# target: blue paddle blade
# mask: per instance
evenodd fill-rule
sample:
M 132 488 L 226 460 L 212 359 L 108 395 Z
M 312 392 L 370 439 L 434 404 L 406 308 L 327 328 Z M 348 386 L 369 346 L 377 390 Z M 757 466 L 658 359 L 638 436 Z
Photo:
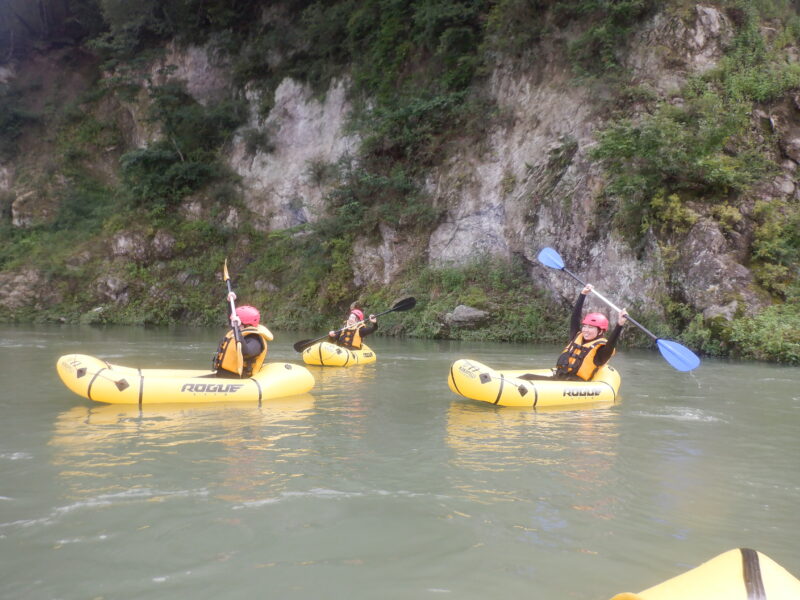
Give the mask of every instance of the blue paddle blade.
M 696 368 L 700 365 L 700 358 L 687 348 L 675 342 L 669 340 L 657 339 L 656 343 L 663 357 L 675 368 L 680 371 L 690 371 Z
M 564 263 L 558 252 L 552 248 L 544 246 L 537 256 L 538 261 L 548 267 L 560 270 L 564 269 Z

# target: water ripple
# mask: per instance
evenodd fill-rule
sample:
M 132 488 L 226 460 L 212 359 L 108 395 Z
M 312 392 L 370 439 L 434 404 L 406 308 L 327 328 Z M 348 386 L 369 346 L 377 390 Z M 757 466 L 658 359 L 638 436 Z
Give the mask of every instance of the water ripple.
M 710 414 L 700 409 L 681 407 L 666 413 L 661 413 L 638 411 L 632 414 L 647 418 L 664 419 L 680 421 L 703 422 L 719 422 L 726 423 L 726 420 Z
M 12 452 L 8 453 L 0 453 L 0 459 L 11 460 L 24 460 L 33 459 L 33 454 L 26 452 Z
M 123 504 L 141 500 L 151 501 L 155 499 L 163 499 L 187 497 L 200 497 L 209 496 L 207 489 L 194 490 L 163 491 L 142 488 L 128 490 L 114 494 L 103 494 L 99 496 L 52 509 L 48 515 L 30 519 L 21 519 L 5 523 L 0 523 L 0 530 L 7 528 L 26 528 L 39 525 L 49 526 L 55 524 L 64 516 L 76 511 Z
M 385 490 L 353 491 L 343 491 L 324 488 L 315 488 L 305 491 L 291 491 L 283 492 L 279 496 L 244 502 L 240 504 L 233 506 L 233 510 L 239 510 L 247 508 L 253 508 L 281 502 L 288 499 L 303 498 L 328 499 L 347 499 L 379 496 L 401 498 L 415 498 L 431 496 L 431 493 L 423 493 L 404 490 L 391 491 Z M 448 497 L 440 494 L 434 494 L 433 497 L 439 501 Z

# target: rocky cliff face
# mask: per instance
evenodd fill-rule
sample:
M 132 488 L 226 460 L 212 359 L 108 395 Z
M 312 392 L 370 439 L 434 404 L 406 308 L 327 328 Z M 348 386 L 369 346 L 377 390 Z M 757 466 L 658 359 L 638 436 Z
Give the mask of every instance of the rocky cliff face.
M 504 116 L 480 144 L 457 147 L 427 178 L 424 189 L 443 216 L 425 240 L 409 239 L 385 223 L 380 226 L 380 238 L 356 240 L 352 261 L 356 285 L 391 282 L 412 256 L 421 254 L 432 265 L 461 264 L 482 256 L 523 257 L 530 263 L 530 275 L 566 302 L 575 296 L 575 283 L 538 265 L 534 256 L 543 245 L 557 247 L 571 269 L 614 294 L 621 304 L 657 305 L 664 294 L 680 297 L 706 316 L 732 317 L 735 312 L 756 310 L 764 301 L 752 290 L 753 276 L 743 262 L 752 227 L 747 226 L 752 199 L 742 202 L 742 225 L 724 232 L 716 221 L 699 211 L 697 220 L 669 260 L 671 273 L 667 282 L 665 256 L 653 235 L 636 254 L 612 229 L 597 206 L 604 184 L 601 168 L 587 156 L 603 123 L 603 96 L 596 87 L 576 85 L 560 46 L 554 42 L 529 65 L 499 65 L 488 81 L 488 92 Z M 234 228 L 246 218 L 265 233 L 316 220 L 326 211 L 323 199 L 331 184 L 314 173 L 356 151 L 358 140 L 345 130 L 349 109 L 346 80 L 336 80 L 321 98 L 296 81 L 284 80 L 275 92 L 273 107 L 266 117 L 259 116 L 260 94 L 249 91 L 250 118 L 233 142 L 226 161 L 241 178 L 245 206 L 228 210 L 227 223 Z M 682 17 L 658 14 L 634 37 L 625 60 L 639 82 L 667 99 L 690 75 L 714 67 L 733 31 L 730 22 L 715 8 L 700 6 Z M 202 104 L 220 96 L 230 83 L 224 64 L 216 64 L 201 47 L 173 49 L 149 73 L 154 81 L 167 76 L 185 81 L 187 90 Z M 763 199 L 797 196 L 796 169 L 800 156 L 800 100 L 753 117 L 767 122 L 779 142 L 783 158 L 780 174 L 756 194 Z M 14 226 L 25 227 L 47 218 L 51 196 L 28 184 L 18 166 L 0 163 L 0 194 L 7 198 Z M 159 135 L 144 119 L 144 96 L 134 102 L 119 102 L 132 146 L 140 146 Z M 14 275 L 15 295 L 0 297 L 0 302 L 13 303 L 24 297 L 25 280 L 34 285 L 37 277 Z M 253 150 L 246 142 L 247 131 L 262 134 L 269 143 Z M 182 208 L 189 217 L 204 215 L 201 204 L 191 198 Z M 21 75 L 5 70 L 0 75 L 6 79 Z M 140 245 L 155 243 L 147 237 Z
M 256 218 L 256 226 L 263 230 L 285 229 L 314 220 L 324 211 L 323 198 L 325 187 L 319 176 L 315 176 L 315 168 L 335 163 L 346 154 L 355 153 L 357 140 L 345 133 L 344 128 L 349 109 L 346 97 L 346 82 L 336 81 L 327 92 L 323 100 L 316 99 L 308 88 L 292 80 L 285 80 L 275 91 L 274 105 L 268 117 L 262 121 L 252 110 L 248 128 L 264 131 L 269 141 L 269 151 L 260 150 L 250 154 L 241 135 L 234 142 L 229 164 L 243 179 L 246 206 Z M 260 97 L 253 93 L 248 96 L 252 106 L 258 106 Z

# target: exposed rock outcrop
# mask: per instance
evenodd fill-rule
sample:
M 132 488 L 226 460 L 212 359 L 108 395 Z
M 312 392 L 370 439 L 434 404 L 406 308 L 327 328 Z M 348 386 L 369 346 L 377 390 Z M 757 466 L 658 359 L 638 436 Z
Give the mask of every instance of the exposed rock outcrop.
M 464 305 L 459 305 L 450 313 L 445 314 L 444 319 L 445 324 L 452 326 L 474 326 L 484 322 L 489 316 L 489 312 Z
M 325 211 L 322 199 L 331 184 L 320 176 L 325 166 L 334 164 L 344 156 L 355 151 L 357 139 L 345 133 L 345 124 L 350 108 L 346 98 L 346 81 L 334 81 L 322 100 L 315 98 L 310 88 L 287 78 L 275 91 L 274 106 L 263 123 L 257 112 L 261 95 L 253 90 L 248 93 L 252 113 L 248 125 L 234 142 L 229 164 L 242 178 L 246 206 L 256 218 L 252 221 L 257 228 L 265 231 L 288 228 L 314 220 Z M 248 130 L 259 132 L 267 137 L 266 148 L 249 149 L 244 135 Z
M 685 238 L 681 246 L 678 272 L 682 274 L 679 283 L 691 306 L 702 307 L 704 317 L 709 318 L 721 316 L 731 320 L 738 310 L 750 313 L 761 306 L 761 301 L 752 290 L 753 278 L 749 270 L 737 262 L 728 250 L 729 244 L 717 224 L 708 219 L 702 219 L 695 224 Z
M 714 7 L 695 5 L 688 19 L 680 15 L 663 12 L 659 13 L 635 35 L 630 46 L 631 51 L 626 58 L 626 66 L 632 69 L 635 79 L 646 83 L 663 94 L 674 93 L 685 83 L 687 76 L 704 72 L 714 67 L 722 56 L 725 46 L 733 38 L 733 28 L 727 17 Z
M 413 256 L 414 250 L 414 242 L 401 235 L 394 229 L 384 223 L 379 224 L 380 240 L 376 242 L 366 239 L 359 239 L 354 243 L 352 264 L 354 276 L 354 284 L 358 287 L 373 284 L 388 284 L 395 279 L 408 262 L 409 257 Z
M 31 269 L 25 269 L 20 271 L 8 271 L 0 273 L 0 305 L 6 308 L 13 310 L 21 309 L 27 307 L 35 307 L 39 298 L 37 291 L 42 282 L 42 275 L 38 271 Z
M 188 93 L 201 104 L 205 105 L 223 100 L 229 95 L 231 83 L 231 74 L 230 65 L 204 47 L 194 46 L 181 47 L 173 43 L 168 46 L 165 56 L 152 65 L 150 78 L 156 84 L 163 84 L 170 80 L 184 81 Z
M 129 298 L 128 289 L 128 283 L 124 280 L 116 276 L 110 275 L 99 278 L 96 283 L 96 288 L 101 297 L 120 304 L 126 304 Z

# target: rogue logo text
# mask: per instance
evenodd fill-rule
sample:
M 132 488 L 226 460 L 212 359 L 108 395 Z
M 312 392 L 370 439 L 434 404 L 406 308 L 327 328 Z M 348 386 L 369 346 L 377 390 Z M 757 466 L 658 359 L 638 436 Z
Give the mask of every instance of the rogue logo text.
M 574 397 L 578 397 L 599 396 L 602 392 L 601 388 L 565 388 L 563 391 L 562 397 L 569 396 Z
M 198 383 L 196 384 L 190 383 L 182 385 L 181 392 L 225 393 L 234 393 L 244 386 L 241 384 L 212 384 Z

